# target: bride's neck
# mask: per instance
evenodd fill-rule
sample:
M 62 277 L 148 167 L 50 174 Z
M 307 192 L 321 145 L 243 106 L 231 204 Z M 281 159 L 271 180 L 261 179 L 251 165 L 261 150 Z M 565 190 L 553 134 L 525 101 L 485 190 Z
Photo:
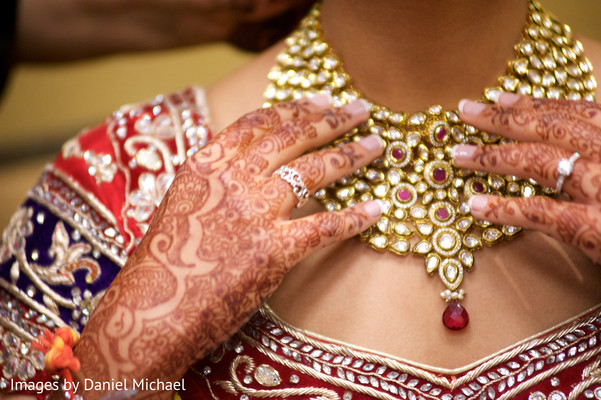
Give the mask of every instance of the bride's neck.
M 342 59 L 346 70 L 352 77 L 355 86 L 363 91 L 368 98 L 396 110 L 417 111 L 433 104 L 440 104 L 447 108 L 455 108 L 458 100 L 464 97 L 479 98 L 484 88 L 494 85 L 498 77 L 506 71 L 506 62 L 513 58 L 513 45 L 519 41 L 526 19 L 528 6 L 526 0 L 377 0 L 325 0 L 322 9 L 322 26 L 325 38 Z

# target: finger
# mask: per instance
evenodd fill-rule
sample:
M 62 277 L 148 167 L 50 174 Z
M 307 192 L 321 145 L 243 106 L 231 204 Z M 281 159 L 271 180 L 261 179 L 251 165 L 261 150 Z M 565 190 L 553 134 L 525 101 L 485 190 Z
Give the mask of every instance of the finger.
M 368 164 L 381 154 L 384 147 L 382 139 L 376 135 L 370 135 L 361 139 L 357 142 L 348 143 L 338 147 L 313 152 L 305 155 L 291 162 L 287 166 L 295 171 L 300 175 L 302 182 L 307 189 L 309 193 L 313 193 L 320 188 L 334 181 L 350 174 L 360 168 Z M 290 210 L 297 204 L 298 200 L 295 196 L 291 194 L 289 203 L 283 208 L 286 212 Z M 293 189 L 295 185 L 290 185 L 285 189 L 293 194 Z M 272 179 L 280 180 L 281 176 L 277 172 Z
M 559 177 L 558 166 L 561 160 L 569 159 L 571 154 L 567 151 L 558 147 L 535 143 L 521 143 L 517 144 L 491 145 L 478 146 L 472 145 L 458 145 L 452 148 L 451 153 L 456 166 L 468 169 L 479 170 L 504 175 L 516 176 L 526 179 L 532 179 L 544 186 L 554 188 Z M 601 203 L 601 169 L 599 165 L 591 161 L 580 158 L 574 164 L 572 173 L 566 178 L 562 187 L 562 191 L 568 194 L 576 201 L 592 203 Z
M 543 142 L 561 147 L 572 153 L 579 152 L 583 157 L 598 161 L 601 160 L 601 106 L 593 102 L 545 99 L 537 99 L 530 97 L 504 93 L 499 98 L 497 104 L 486 104 L 478 103 L 468 100 L 462 100 L 459 106 L 460 116 L 463 121 L 485 131 L 501 135 L 513 139 L 522 141 Z
M 314 118 L 311 116 L 330 106 L 331 98 L 327 95 L 318 95 L 311 97 L 289 102 L 279 103 L 270 107 L 257 109 L 242 116 L 226 128 L 212 141 L 197 153 L 196 157 L 201 159 L 208 154 L 219 154 L 222 159 L 229 160 L 246 149 L 254 142 L 275 129 L 283 122 L 292 119 Z
M 360 100 L 348 104 L 340 108 L 329 107 L 314 113 L 309 113 L 283 121 L 274 128 L 272 133 L 266 134 L 250 146 L 247 152 L 240 155 L 236 161 L 237 168 L 246 170 L 251 173 L 263 173 L 269 176 L 280 166 L 299 156 L 307 151 L 330 142 L 344 133 L 349 131 L 358 124 L 365 121 L 369 115 L 369 105 L 364 101 Z
M 559 201 L 540 196 L 528 198 L 508 198 L 486 195 L 478 195 L 470 198 L 469 203 L 472 215 L 477 218 L 486 220 L 503 225 L 520 226 L 526 229 L 534 229 L 548 234 L 567 243 L 577 246 L 589 257 L 597 263 L 601 262 L 601 213 L 600 208 L 586 205 Z
M 330 212 L 323 212 L 299 219 L 285 222 L 281 227 L 281 244 L 286 264 L 292 266 L 302 259 L 321 248 L 354 236 L 365 230 L 379 219 L 382 213 L 383 205 L 380 200 L 373 200 L 357 204 L 340 211 Z

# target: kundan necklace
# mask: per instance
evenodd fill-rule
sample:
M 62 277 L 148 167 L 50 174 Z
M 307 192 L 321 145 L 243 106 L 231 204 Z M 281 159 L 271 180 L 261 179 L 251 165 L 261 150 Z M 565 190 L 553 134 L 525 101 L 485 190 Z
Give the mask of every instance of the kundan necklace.
M 459 303 L 466 293 L 460 286 L 465 272 L 474 268 L 473 252 L 481 247 L 494 245 L 504 238 L 511 238 L 520 232 L 520 227 L 498 226 L 472 217 L 467 202 L 471 195 L 484 193 L 513 196 L 553 195 L 555 190 L 542 187 L 530 180 L 460 169 L 453 166 L 449 151 L 453 145 L 461 143 L 489 144 L 502 142 L 500 138 L 462 123 L 456 111 L 447 111 L 436 105 L 412 115 L 392 111 L 381 105 L 374 104 L 368 123 L 351 131 L 343 138 L 333 142 L 331 146 L 372 134 L 378 134 L 386 143 L 384 155 L 365 168 L 316 193 L 315 197 L 331 212 L 362 201 L 377 198 L 384 201 L 386 210 L 378 222 L 360 236 L 375 250 L 392 252 L 399 255 L 418 254 L 425 257 L 425 269 L 429 275 L 437 274 L 446 288 L 440 295 L 448 304 L 443 314 L 443 324 L 449 329 L 463 329 L 469 321 L 468 313 Z M 485 90 L 483 100 L 490 102 L 502 91 L 542 97 L 594 100 L 593 94 L 597 84 L 593 76 L 591 63 L 583 56 L 582 43 L 571 38 L 571 29 L 551 18 L 538 3 L 531 2 L 522 40 L 515 47 L 515 58 L 509 62 L 506 75 L 499 77 L 497 86 Z M 267 77 L 271 82 L 264 94 L 268 104 L 321 93 L 331 93 L 334 104 L 340 106 L 362 97 L 342 67 L 342 63 L 323 38 L 320 25 L 320 10 L 317 4 L 300 24 L 299 28 L 285 40 L 286 48 L 277 58 L 277 63 Z

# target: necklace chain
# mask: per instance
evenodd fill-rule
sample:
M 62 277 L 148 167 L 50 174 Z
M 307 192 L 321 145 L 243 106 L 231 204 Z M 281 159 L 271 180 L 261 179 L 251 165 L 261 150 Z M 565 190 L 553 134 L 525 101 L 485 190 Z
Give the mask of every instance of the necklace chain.
M 331 144 L 333 146 L 371 134 L 377 134 L 387 143 L 384 155 L 365 168 L 316 193 L 315 197 L 331 212 L 360 202 L 376 198 L 384 201 L 386 210 L 378 222 L 362 234 L 361 238 L 376 250 L 392 252 L 399 255 L 416 254 L 424 256 L 426 270 L 429 275 L 438 274 L 446 289 L 440 294 L 446 302 L 462 300 L 466 292 L 460 287 L 465 271 L 471 271 L 474 265 L 473 251 L 483 247 L 496 244 L 504 238 L 512 238 L 520 232 L 520 227 L 500 226 L 472 218 L 467 201 L 472 195 L 483 193 L 510 196 L 554 195 L 553 189 L 541 187 L 533 181 L 455 168 L 448 152 L 454 144 L 493 144 L 510 142 L 462 123 L 456 111 L 445 110 L 436 105 L 412 115 L 392 111 L 385 106 L 373 104 L 371 116 L 367 122 Z M 515 47 L 515 58 L 509 62 L 506 74 L 498 78 L 497 86 L 484 89 L 483 101 L 492 102 L 502 91 L 542 97 L 594 100 L 593 94 L 596 86 L 591 63 L 584 57 L 582 44 L 572 38 L 570 28 L 551 18 L 538 3 L 531 2 L 527 21 L 521 40 Z M 323 39 L 320 23 L 320 10 L 317 4 L 286 41 L 286 49 L 277 56 L 277 63 L 268 75 L 270 83 L 265 92 L 267 104 L 328 92 L 332 96 L 334 105 L 341 106 L 362 97 L 361 92 L 352 86 L 351 78 L 344 70 L 341 61 Z

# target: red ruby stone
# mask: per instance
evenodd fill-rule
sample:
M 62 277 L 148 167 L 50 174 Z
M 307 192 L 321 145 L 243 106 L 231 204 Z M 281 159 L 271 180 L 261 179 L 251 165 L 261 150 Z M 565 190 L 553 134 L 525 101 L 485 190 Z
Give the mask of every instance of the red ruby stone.
M 445 181 L 447 176 L 446 171 L 442 168 L 435 168 L 432 175 L 433 179 L 438 182 L 443 182 Z
M 446 207 L 442 207 L 436 210 L 436 215 L 438 219 L 443 220 L 443 221 L 448 219 L 450 215 L 450 214 L 447 208 Z
M 477 181 L 472 184 L 472 189 L 475 191 L 473 192 L 482 193 L 484 192 L 484 186 L 481 182 L 477 182 Z
M 403 189 L 398 192 L 397 196 L 399 200 L 404 202 L 408 201 L 411 197 L 411 193 L 410 191 L 406 189 Z
M 404 152 L 400 149 L 394 148 L 391 153 L 392 157 L 398 161 L 403 159 L 404 157 Z
M 445 137 L 446 138 L 448 133 L 446 129 L 444 128 L 440 128 L 436 134 L 436 139 L 440 142 L 444 141 Z
M 447 306 L 443 314 L 443 323 L 448 329 L 455 330 L 460 330 L 464 328 L 468 325 L 469 319 L 469 315 L 467 311 L 459 303 L 455 302 L 450 302 Z

